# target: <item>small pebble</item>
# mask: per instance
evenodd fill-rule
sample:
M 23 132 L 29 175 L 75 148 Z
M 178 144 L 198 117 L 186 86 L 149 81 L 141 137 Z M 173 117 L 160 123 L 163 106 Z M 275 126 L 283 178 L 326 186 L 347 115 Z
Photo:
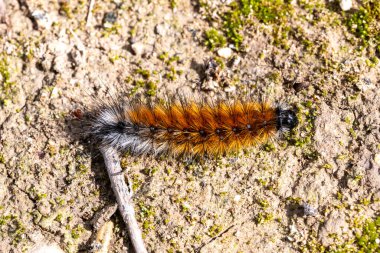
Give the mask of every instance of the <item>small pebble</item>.
M 191 207 L 189 203 L 185 202 L 183 202 L 182 206 L 184 207 L 182 208 L 190 209 Z
M 209 91 L 216 91 L 219 87 L 219 86 L 218 82 L 217 82 L 213 80 L 210 80 L 203 82 L 202 87 L 201 85 L 202 90 Z
M 55 85 L 51 92 L 50 97 L 51 98 L 58 98 L 59 96 L 59 90 Z
M 241 195 L 235 195 L 234 200 L 234 202 L 239 202 L 241 199 Z
M 39 245 L 38 245 L 31 250 L 30 252 L 33 253 L 64 253 L 64 252 L 58 245 L 54 243 L 55 244 L 47 244 L 43 243 Z
M 140 56 L 144 53 L 145 49 L 145 45 L 144 44 L 140 42 L 135 42 L 137 43 L 133 43 L 131 46 L 132 49 L 134 54 Z
M 347 11 L 351 9 L 352 7 L 352 0 L 341 0 L 340 2 L 340 6 L 343 11 Z
M 227 86 L 229 87 L 225 87 L 224 90 L 224 91 L 228 93 L 235 92 L 236 90 L 236 86 Z
M 57 72 L 58 73 L 64 73 L 66 70 L 66 61 L 65 57 L 61 56 L 57 56 L 54 58 L 53 65 L 53 70 Z
M 370 79 L 366 78 L 362 78 L 358 83 L 356 83 L 357 88 L 364 92 L 367 92 L 365 91 L 376 89 L 376 85 L 373 83 L 372 83 Z
M 76 48 L 73 48 L 70 53 L 72 61 L 73 61 L 74 66 L 78 67 L 84 64 L 86 60 L 85 61 L 84 51 L 81 52 L 81 51 Z
M 38 27 L 40 27 L 46 29 L 50 29 L 52 22 L 47 13 L 41 10 L 37 10 L 32 13 L 32 17 L 34 18 L 38 25 Z
M 380 166 L 380 153 L 378 153 L 374 155 L 374 161 L 376 164 L 376 165 Z
M 226 48 L 222 48 L 217 51 L 217 54 L 221 57 L 227 59 L 231 57 L 232 55 L 232 49 L 227 47 Z
M 110 12 L 106 13 L 104 17 L 104 21 L 105 23 L 109 23 L 114 24 L 117 20 L 117 14 L 114 12 Z
M 304 203 L 303 205 L 302 203 L 303 210 L 305 215 L 310 216 L 315 216 L 317 214 L 317 210 L 313 207 L 310 205 L 306 203 Z
M 237 57 L 234 57 L 232 64 L 233 67 L 235 67 L 239 65 L 241 61 L 241 58 L 239 56 L 235 56 Z
M 163 36 L 165 36 L 167 32 L 167 26 L 164 24 L 158 24 L 157 26 L 156 24 L 155 30 L 156 34 Z

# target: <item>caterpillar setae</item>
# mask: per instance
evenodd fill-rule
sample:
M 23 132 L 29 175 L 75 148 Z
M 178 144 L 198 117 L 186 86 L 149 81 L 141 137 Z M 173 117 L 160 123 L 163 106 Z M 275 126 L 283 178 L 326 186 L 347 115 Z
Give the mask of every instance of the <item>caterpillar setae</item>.
M 299 123 L 296 114 L 293 110 L 282 108 L 282 106 L 273 106 L 266 102 L 256 102 L 251 100 L 217 101 L 208 102 L 204 101 L 188 101 L 184 99 L 178 99 L 165 103 L 155 103 L 145 104 L 140 101 L 119 101 L 115 100 L 107 105 L 99 106 L 91 115 L 89 131 L 98 143 L 103 146 L 110 146 L 123 151 L 129 151 L 134 154 L 152 154 L 156 155 L 163 154 L 198 156 L 209 155 L 220 155 L 237 151 L 242 148 L 252 146 L 264 142 L 278 133 L 293 129 Z

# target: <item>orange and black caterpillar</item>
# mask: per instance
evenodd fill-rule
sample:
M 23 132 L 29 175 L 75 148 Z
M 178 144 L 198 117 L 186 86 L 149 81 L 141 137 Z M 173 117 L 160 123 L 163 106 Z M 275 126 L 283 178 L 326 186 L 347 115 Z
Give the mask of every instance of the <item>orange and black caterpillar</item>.
M 129 151 L 134 154 L 152 154 L 156 155 L 166 153 L 177 155 L 199 156 L 204 155 L 218 155 L 233 152 L 242 148 L 262 143 L 277 133 L 292 129 L 299 123 L 294 111 L 281 108 L 281 106 L 273 107 L 268 103 L 259 103 L 251 100 L 245 101 L 236 100 L 232 102 L 220 101 L 207 102 L 203 101 L 186 101 L 182 99 L 178 99 L 165 104 L 159 103 L 146 104 L 136 101 L 113 102 L 105 106 L 99 107 L 91 117 L 90 132 L 100 144 L 114 147 L 120 150 Z

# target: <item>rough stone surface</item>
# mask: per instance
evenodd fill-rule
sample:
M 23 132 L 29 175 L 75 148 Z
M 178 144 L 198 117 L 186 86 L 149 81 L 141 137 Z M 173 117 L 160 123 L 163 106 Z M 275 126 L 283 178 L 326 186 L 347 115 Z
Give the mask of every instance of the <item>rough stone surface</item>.
M 337 3 L 319 0 L 290 2 L 290 13 L 281 13 L 274 19 L 251 11 L 237 31 L 243 42 L 238 49 L 230 38 L 208 48 L 206 32 L 214 29 L 221 35 L 226 36 L 225 22 L 234 0 L 183 1 L 152 0 L 130 1 L 95 1 L 91 22 L 86 24 L 88 1 L 5 0 L 11 26 L 0 23 L 0 162 L 0 252 L 30 252 L 33 248 L 56 244 L 66 253 L 88 252 L 99 225 L 110 220 L 115 224 L 110 252 L 130 252 L 131 248 L 119 211 L 114 212 L 115 199 L 96 143 L 92 143 L 85 131 L 87 113 L 103 102 L 120 95 L 126 99 L 157 100 L 164 103 L 168 93 L 180 93 L 190 98 L 221 99 L 226 101 L 252 99 L 295 109 L 300 123 L 294 131 L 279 134 L 262 144 L 220 157 L 183 158 L 123 155 L 122 165 L 134 188 L 135 211 L 149 252 L 253 252 L 311 252 L 325 244 L 327 251 L 334 251 L 337 236 L 345 243 L 355 241 L 355 234 L 367 218 L 376 218 L 380 212 L 380 130 L 380 70 L 373 41 L 365 45 L 347 26 L 346 18 L 358 13 L 362 1 L 354 1 L 351 10 L 342 14 Z M 305 215 L 305 203 L 316 209 L 316 215 Z M 273 2 L 286 4 L 290 1 L 266 1 L 265 8 Z M 276 6 L 262 11 L 285 11 Z M 38 17 L 31 16 L 36 10 L 40 12 Z

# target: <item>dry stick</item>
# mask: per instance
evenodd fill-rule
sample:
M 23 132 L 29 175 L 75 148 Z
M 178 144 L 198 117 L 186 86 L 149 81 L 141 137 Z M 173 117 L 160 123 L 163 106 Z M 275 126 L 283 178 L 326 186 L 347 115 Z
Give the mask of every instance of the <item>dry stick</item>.
M 92 11 L 94 6 L 95 0 L 90 0 L 88 11 L 86 21 L 86 26 L 89 26 L 91 20 L 90 20 L 92 16 Z
M 136 253 L 147 253 L 144 243 L 142 239 L 142 234 L 138 226 L 133 207 L 132 198 L 132 189 L 129 188 L 125 182 L 124 175 L 120 166 L 120 159 L 116 149 L 109 147 L 101 147 L 100 150 L 104 158 L 104 160 L 111 183 L 112 188 L 116 197 L 119 209 L 124 221 L 127 225 L 127 227 L 131 241 Z

